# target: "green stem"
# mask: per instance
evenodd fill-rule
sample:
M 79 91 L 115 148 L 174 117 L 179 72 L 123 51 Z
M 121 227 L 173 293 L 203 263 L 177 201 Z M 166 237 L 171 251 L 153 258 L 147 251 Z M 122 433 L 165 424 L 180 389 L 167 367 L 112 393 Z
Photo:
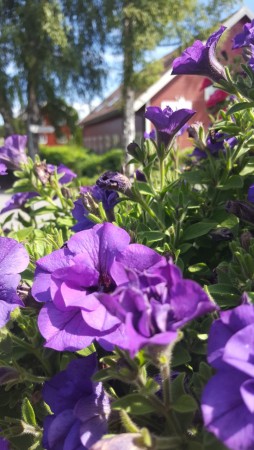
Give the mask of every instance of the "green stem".
M 42 355 L 41 355 L 40 351 L 39 351 L 27 342 L 19 338 L 15 335 L 10 332 L 9 333 L 9 334 L 13 342 L 24 348 L 35 356 L 40 362 L 44 370 L 47 375 L 51 375 L 51 368 L 49 363 L 47 359 L 43 359 Z
M 160 159 L 159 161 L 160 173 L 160 183 L 161 191 L 163 190 L 165 182 L 165 164 L 164 159 Z

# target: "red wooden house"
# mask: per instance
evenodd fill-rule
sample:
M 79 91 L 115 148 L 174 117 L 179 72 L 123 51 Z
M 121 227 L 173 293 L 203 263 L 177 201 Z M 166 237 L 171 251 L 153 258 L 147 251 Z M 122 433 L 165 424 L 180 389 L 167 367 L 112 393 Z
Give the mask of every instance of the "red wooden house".
M 168 104 L 172 109 L 189 108 L 197 111 L 192 120 L 203 122 L 205 126 L 209 125 L 210 121 L 207 109 L 207 101 L 214 91 L 213 87 L 202 88 L 205 78 L 200 76 L 172 75 L 172 62 L 175 57 L 175 51 L 163 57 L 164 70 L 159 80 L 152 85 L 144 92 L 137 94 L 134 107 L 136 116 L 136 140 L 139 141 L 145 131 L 150 132 L 152 130 L 150 121 L 144 119 L 144 113 L 147 106 L 158 106 L 164 109 Z M 121 106 L 121 85 L 107 98 L 88 115 L 81 123 L 83 130 L 83 138 L 85 147 L 90 148 L 99 153 L 103 152 L 114 147 L 122 147 L 122 141 L 123 117 Z M 241 32 L 244 24 L 251 21 L 254 17 L 254 13 L 244 7 L 231 16 L 223 24 L 228 28 L 223 35 L 217 48 L 217 57 L 223 63 L 228 65 L 234 61 L 237 56 L 241 55 L 241 49 L 232 51 L 232 39 L 237 33 Z M 190 146 L 190 142 L 186 132 L 180 137 L 178 138 L 180 147 Z

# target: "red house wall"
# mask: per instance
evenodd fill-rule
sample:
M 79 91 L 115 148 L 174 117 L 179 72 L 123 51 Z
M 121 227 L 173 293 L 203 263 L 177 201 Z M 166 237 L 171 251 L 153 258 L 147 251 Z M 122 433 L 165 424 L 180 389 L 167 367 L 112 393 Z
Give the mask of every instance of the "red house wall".
M 52 133 L 43 133 L 43 135 L 45 138 L 47 142 L 45 145 L 48 146 L 53 146 L 64 145 L 64 143 L 62 143 L 62 145 L 54 132 Z M 61 131 L 62 135 L 63 135 L 67 142 L 69 142 L 71 137 L 71 133 L 69 128 L 67 125 L 63 125 L 60 127 Z M 48 118 L 44 116 L 43 123 L 46 126 L 51 126 L 51 124 Z

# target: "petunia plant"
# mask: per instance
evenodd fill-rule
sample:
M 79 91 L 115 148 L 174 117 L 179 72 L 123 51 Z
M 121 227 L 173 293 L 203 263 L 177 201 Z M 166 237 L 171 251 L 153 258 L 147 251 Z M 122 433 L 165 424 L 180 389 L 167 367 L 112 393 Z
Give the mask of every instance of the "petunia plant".
M 15 181 L 8 194 L 12 194 L 0 214 L 0 448 L 6 450 L 159 450 L 166 449 L 183 450 L 251 450 L 254 445 L 253 393 L 254 377 L 253 361 L 254 345 L 254 198 L 253 23 L 249 23 L 233 40 L 233 48 L 243 48 L 242 75 L 233 75 L 216 58 L 216 46 L 225 29 L 216 30 L 205 43 L 197 41 L 173 62 L 173 74 L 206 76 L 230 99 L 228 108 L 220 111 L 208 129 L 195 119 L 195 111 L 184 109 L 174 112 L 170 104 L 165 108 L 148 106 L 145 116 L 154 129 L 139 142 L 130 142 L 127 149 L 134 165 L 133 176 L 127 177 L 120 169 L 99 174 L 96 183 L 90 186 L 82 186 L 75 173 L 63 165 L 55 166 L 37 156 L 34 161 L 26 155 L 26 136 L 8 136 L 0 150 L 0 176 L 14 170 Z M 187 154 L 177 149 L 177 139 L 186 127 L 192 148 Z

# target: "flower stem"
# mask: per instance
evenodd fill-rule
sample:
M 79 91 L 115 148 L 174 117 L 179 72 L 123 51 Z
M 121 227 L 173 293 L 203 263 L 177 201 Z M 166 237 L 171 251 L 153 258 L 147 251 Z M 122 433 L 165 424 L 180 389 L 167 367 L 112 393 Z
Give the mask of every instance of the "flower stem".
M 160 183 L 161 191 L 163 190 L 165 181 L 165 163 L 164 159 L 159 159 L 160 173 Z

